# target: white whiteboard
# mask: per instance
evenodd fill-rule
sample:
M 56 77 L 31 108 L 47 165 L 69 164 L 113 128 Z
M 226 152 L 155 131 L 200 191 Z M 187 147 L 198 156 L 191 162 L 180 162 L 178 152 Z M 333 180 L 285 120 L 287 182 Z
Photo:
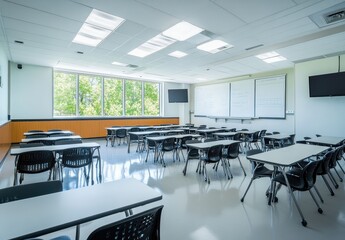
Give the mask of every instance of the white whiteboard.
M 255 90 L 256 88 L 255 111 L 255 117 L 268 118 L 285 118 L 285 75 L 277 76 L 268 78 L 256 79 Z
M 222 117 L 229 117 L 229 83 L 223 83 L 221 84 L 216 84 L 200 86 L 195 87 L 194 111 L 194 115 Z
M 232 117 L 254 117 L 254 79 L 251 79 L 247 80 L 232 82 L 231 84 L 230 113 L 231 118 Z

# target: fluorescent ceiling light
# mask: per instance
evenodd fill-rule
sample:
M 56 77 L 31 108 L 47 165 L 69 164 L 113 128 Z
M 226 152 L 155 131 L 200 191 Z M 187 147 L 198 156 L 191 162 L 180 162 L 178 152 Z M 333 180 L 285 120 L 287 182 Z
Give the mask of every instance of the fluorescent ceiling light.
M 270 52 L 269 52 L 262 54 L 256 56 L 256 57 L 262 60 L 267 63 L 271 63 L 287 60 L 286 58 L 282 56 L 278 53 L 274 51 Z
M 107 13 L 95 9 L 94 8 L 88 17 L 85 22 L 99 27 L 113 31 L 114 30 L 121 25 L 124 21 L 124 19 Z
M 204 30 L 189 23 L 184 21 L 183 21 L 179 23 L 166 30 L 162 33 L 163 35 L 174 39 L 179 41 L 183 41 L 199 33 Z
M 98 45 L 103 39 L 97 38 L 92 36 L 86 35 L 82 33 L 78 33 L 73 40 L 74 43 L 82 44 L 83 45 L 92 46 L 94 47 Z
M 256 57 L 262 60 L 265 59 L 278 56 L 280 55 L 276 52 L 274 51 L 270 52 L 269 52 L 258 55 L 256 55 Z
M 145 57 L 166 47 L 170 45 L 175 42 L 177 41 L 168 37 L 163 36 L 162 34 L 159 34 L 154 37 L 128 53 L 130 55 L 136 56 L 139 57 Z
M 196 47 L 198 48 L 198 49 L 212 53 L 216 53 L 229 48 L 233 47 L 233 45 L 231 45 L 223 41 L 219 40 L 213 40 L 208 42 L 207 42 Z
M 84 23 L 75 37 L 72 42 L 85 45 L 92 46 L 96 46 L 100 43 L 113 31 L 124 22 L 124 19 L 106 13 L 95 9 L 94 8 Z
M 125 67 L 129 65 L 124 63 L 114 61 L 114 62 L 111 63 L 114 65 L 121 66 Z
M 265 61 L 267 63 L 272 63 L 282 61 L 287 60 L 285 57 L 281 56 L 274 56 L 276 57 L 272 57 L 264 59 L 262 60 Z
M 181 51 L 175 51 L 168 54 L 169 55 L 177 58 L 181 58 L 187 55 L 188 55 L 188 54 Z

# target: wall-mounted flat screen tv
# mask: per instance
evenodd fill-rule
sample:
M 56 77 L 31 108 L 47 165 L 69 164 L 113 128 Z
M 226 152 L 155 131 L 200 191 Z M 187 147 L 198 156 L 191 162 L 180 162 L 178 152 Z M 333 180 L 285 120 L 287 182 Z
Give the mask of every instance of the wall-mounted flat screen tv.
M 168 89 L 168 99 L 169 103 L 188 103 L 188 89 Z
M 309 76 L 309 96 L 312 97 L 317 97 L 338 96 L 345 96 L 345 72 L 340 72 L 336 73 L 326 74 L 321 75 Z

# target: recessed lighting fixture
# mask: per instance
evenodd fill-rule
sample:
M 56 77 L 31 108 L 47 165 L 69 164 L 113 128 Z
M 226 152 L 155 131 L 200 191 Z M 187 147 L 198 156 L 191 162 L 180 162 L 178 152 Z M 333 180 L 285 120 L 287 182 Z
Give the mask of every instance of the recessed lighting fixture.
M 124 63 L 114 61 L 114 62 L 111 63 L 114 65 L 121 66 L 125 67 L 129 65 Z
M 262 60 L 265 59 L 278 56 L 280 55 L 276 52 L 274 51 L 265 53 L 257 55 L 256 56 L 256 57 Z
M 258 58 L 262 60 L 267 63 L 271 63 L 287 60 L 286 58 L 282 56 L 278 53 L 274 51 L 270 52 L 268 52 L 263 54 L 257 55 L 255 56 Z
M 91 46 L 97 46 L 101 42 L 113 31 L 123 23 L 125 19 L 94 9 L 92 11 L 73 40 L 74 43 Z
M 128 53 L 130 55 L 131 55 L 139 57 L 143 57 L 142 58 L 154 53 L 170 45 L 175 42 L 177 41 L 168 37 L 163 36 L 162 34 L 159 34 L 154 37 Z
M 179 41 L 183 41 L 203 31 L 205 29 L 200 28 L 189 23 L 184 21 L 183 21 L 179 23 L 166 30 L 162 33 L 163 35 L 174 39 Z
M 167 55 L 172 56 L 177 58 L 181 58 L 187 55 L 188 55 L 188 54 L 181 51 L 175 51 L 170 53 Z
M 200 77 L 196 78 L 196 80 L 203 81 L 208 80 L 205 78 Z
M 80 51 L 75 52 L 79 54 L 84 54 L 84 52 Z
M 267 63 L 272 63 L 281 61 L 288 60 L 284 57 L 279 55 L 280 56 L 270 57 L 272 58 L 263 59 L 263 61 L 265 61 Z
M 18 44 L 24 44 L 24 42 L 23 41 L 15 40 L 14 42 Z
M 233 47 L 233 45 L 231 45 L 223 41 L 219 40 L 214 40 L 207 42 L 196 47 L 198 48 L 198 49 L 212 53 L 217 53 L 223 50 L 228 49 Z

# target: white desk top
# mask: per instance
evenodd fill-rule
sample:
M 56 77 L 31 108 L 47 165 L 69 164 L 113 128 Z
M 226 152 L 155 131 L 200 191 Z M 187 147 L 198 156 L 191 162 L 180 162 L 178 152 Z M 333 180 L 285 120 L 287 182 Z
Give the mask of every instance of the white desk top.
M 214 133 L 214 135 L 219 136 L 235 136 L 233 135 L 238 134 L 238 132 L 218 132 Z
M 206 142 L 198 143 L 194 143 L 186 144 L 188 147 L 198 149 L 207 149 L 214 146 L 219 145 L 224 145 L 224 146 L 232 144 L 233 143 L 238 142 L 240 141 L 230 140 L 218 140 L 216 141 Z
M 267 139 L 279 140 L 288 139 L 290 138 L 290 135 L 282 134 L 275 134 L 273 135 L 265 135 L 264 138 Z
M 149 131 L 145 131 L 133 132 L 129 132 L 129 134 L 140 136 L 145 136 L 153 133 L 164 134 L 173 132 L 174 133 L 180 133 L 184 132 L 183 130 L 175 129 L 171 130 L 165 130 Z
M 3 204 L 0 204 L 0 224 L 1 228 L 0 235 L 0 239 L 10 239 L 14 238 L 23 239 L 35 237 L 55 231 L 70 227 L 99 218 L 103 217 L 153 202 L 157 201 L 162 199 L 162 195 L 158 192 L 143 183 L 133 179 L 124 179 L 117 181 L 104 183 L 76 189 L 16 201 Z
M 74 134 L 74 133 L 68 130 L 64 130 L 66 131 L 57 131 L 41 132 L 25 132 L 24 134 L 25 136 L 34 135 L 46 135 L 48 136 L 54 134 L 60 134 L 58 133 L 65 134 Z
M 345 140 L 345 138 L 341 137 L 340 137 L 322 136 L 320 137 L 318 137 L 307 140 L 306 141 L 310 143 L 323 144 L 323 145 L 332 146 L 338 145 Z
M 17 147 L 13 148 L 11 148 L 10 153 L 12 155 L 18 155 L 25 152 L 38 151 L 45 151 L 43 150 L 52 151 L 61 151 L 67 149 L 73 148 L 84 147 L 99 148 L 100 146 L 98 143 L 94 142 L 88 142 L 86 143 L 71 144 L 55 145 L 48 145 L 36 147 L 22 148 Z
M 121 129 L 129 130 L 133 128 L 134 127 L 108 127 L 105 129 L 110 130 L 116 130 L 114 131 Z
M 20 140 L 25 143 L 26 143 L 39 140 L 50 141 L 55 141 L 65 139 L 81 139 L 81 136 L 77 135 L 72 135 L 70 136 L 64 136 L 50 137 L 46 138 L 48 137 L 38 138 L 27 138 Z
M 330 148 L 327 147 L 307 144 L 295 144 L 290 146 L 281 148 L 250 156 L 248 156 L 248 159 L 261 162 L 279 166 L 289 166 L 293 164 L 309 157 L 313 155 L 318 154 Z
M 223 129 L 217 128 L 215 129 L 196 129 L 197 132 L 206 133 L 210 133 L 217 132 L 221 130 L 225 130 Z

